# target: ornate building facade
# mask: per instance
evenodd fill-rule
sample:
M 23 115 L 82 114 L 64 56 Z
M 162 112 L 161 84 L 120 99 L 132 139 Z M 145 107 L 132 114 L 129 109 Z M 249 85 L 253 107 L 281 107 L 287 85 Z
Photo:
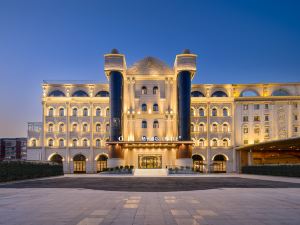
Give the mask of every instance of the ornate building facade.
M 27 156 L 28 160 L 58 161 L 64 164 L 64 172 L 69 173 L 79 172 L 94 173 L 101 171 L 106 167 L 127 166 L 142 168 L 193 167 L 198 170 L 208 172 L 234 172 L 239 170 L 240 158 L 236 151 L 236 147 L 268 141 L 296 137 L 300 136 L 300 124 L 298 118 L 300 114 L 300 83 L 242 84 L 191 84 L 193 78 L 196 74 L 196 55 L 191 53 L 187 50 L 176 56 L 174 64 L 172 68 L 156 58 L 148 57 L 127 68 L 124 54 L 119 54 L 117 50 L 113 50 L 110 54 L 105 55 L 105 63 L 104 70 L 108 80 L 108 84 L 93 83 L 72 83 L 44 82 L 42 86 L 43 90 L 42 102 L 43 116 L 41 123 L 29 123 Z

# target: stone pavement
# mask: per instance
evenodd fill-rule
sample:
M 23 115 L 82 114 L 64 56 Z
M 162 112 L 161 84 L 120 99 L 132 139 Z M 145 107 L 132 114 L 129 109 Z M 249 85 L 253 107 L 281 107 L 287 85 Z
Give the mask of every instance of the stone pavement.
M 108 191 L 80 188 L 20 188 L 16 188 L 11 185 L 3 185 L 0 189 L 0 224 L 9 225 L 13 224 L 20 225 L 61 225 L 65 224 L 78 225 L 137 225 L 141 224 L 158 225 L 203 225 L 225 225 L 229 224 L 246 225 L 285 225 L 300 224 L 300 188 L 212 188 L 203 190 L 168 192 L 130 192 Z M 81 180 L 82 176 L 75 178 Z

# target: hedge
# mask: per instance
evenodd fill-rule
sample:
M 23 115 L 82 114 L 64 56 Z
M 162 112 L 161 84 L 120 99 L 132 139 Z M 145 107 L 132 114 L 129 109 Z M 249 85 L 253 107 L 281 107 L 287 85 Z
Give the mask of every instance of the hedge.
M 242 167 L 242 173 L 247 174 L 267 175 L 276 176 L 298 177 L 300 177 L 300 166 L 299 164 L 297 165 L 266 165 L 252 166 L 248 166 Z
M 63 166 L 58 164 L 48 163 L 35 162 L 15 161 L 3 161 L 1 162 L 0 163 L 0 182 L 28 179 L 45 177 L 63 175 Z

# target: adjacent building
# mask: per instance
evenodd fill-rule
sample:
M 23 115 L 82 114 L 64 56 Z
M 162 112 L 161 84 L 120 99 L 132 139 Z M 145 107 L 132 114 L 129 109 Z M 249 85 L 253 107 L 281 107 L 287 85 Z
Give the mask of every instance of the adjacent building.
M 27 138 L 1 138 L 0 141 L 0 160 L 14 160 L 19 159 L 26 160 L 27 156 Z
M 110 54 L 106 54 L 104 69 L 108 84 L 93 82 L 83 83 L 65 82 L 50 82 L 45 81 L 42 85 L 43 93 L 42 100 L 43 114 L 41 123 L 29 123 L 28 140 L 28 160 L 50 160 L 63 163 L 65 173 L 71 173 L 78 172 L 95 173 L 107 167 L 126 166 L 142 168 L 193 167 L 198 170 L 208 172 L 236 172 L 240 166 L 240 156 L 235 149 L 239 147 L 262 142 L 299 137 L 300 93 L 300 83 L 236 84 L 192 84 L 192 80 L 196 74 L 196 55 L 187 50 L 180 54 L 176 55 L 173 68 L 158 59 L 151 57 L 147 57 L 128 67 L 124 56 L 114 49 Z

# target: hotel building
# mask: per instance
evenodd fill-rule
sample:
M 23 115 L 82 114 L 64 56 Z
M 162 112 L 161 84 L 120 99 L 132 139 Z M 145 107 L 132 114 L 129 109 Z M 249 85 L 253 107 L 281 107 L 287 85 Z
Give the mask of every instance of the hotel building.
M 265 159 L 254 158 L 250 151 L 245 156 L 237 149 L 243 146 L 282 139 L 287 139 L 300 136 L 300 83 L 237 84 L 192 84 L 192 80 L 196 75 L 196 55 L 187 50 L 175 57 L 174 67 L 170 67 L 163 62 L 153 57 L 147 57 L 127 68 L 124 55 L 113 49 L 110 54 L 105 55 L 104 71 L 109 84 L 94 83 L 46 82 L 42 84 L 42 100 L 43 114 L 41 123 L 29 123 L 27 156 L 28 160 L 57 161 L 63 163 L 65 173 L 83 172 L 94 173 L 101 171 L 106 167 L 131 166 L 138 168 L 193 167 L 198 170 L 206 172 L 238 172 L 244 157 L 249 163 L 260 163 Z

